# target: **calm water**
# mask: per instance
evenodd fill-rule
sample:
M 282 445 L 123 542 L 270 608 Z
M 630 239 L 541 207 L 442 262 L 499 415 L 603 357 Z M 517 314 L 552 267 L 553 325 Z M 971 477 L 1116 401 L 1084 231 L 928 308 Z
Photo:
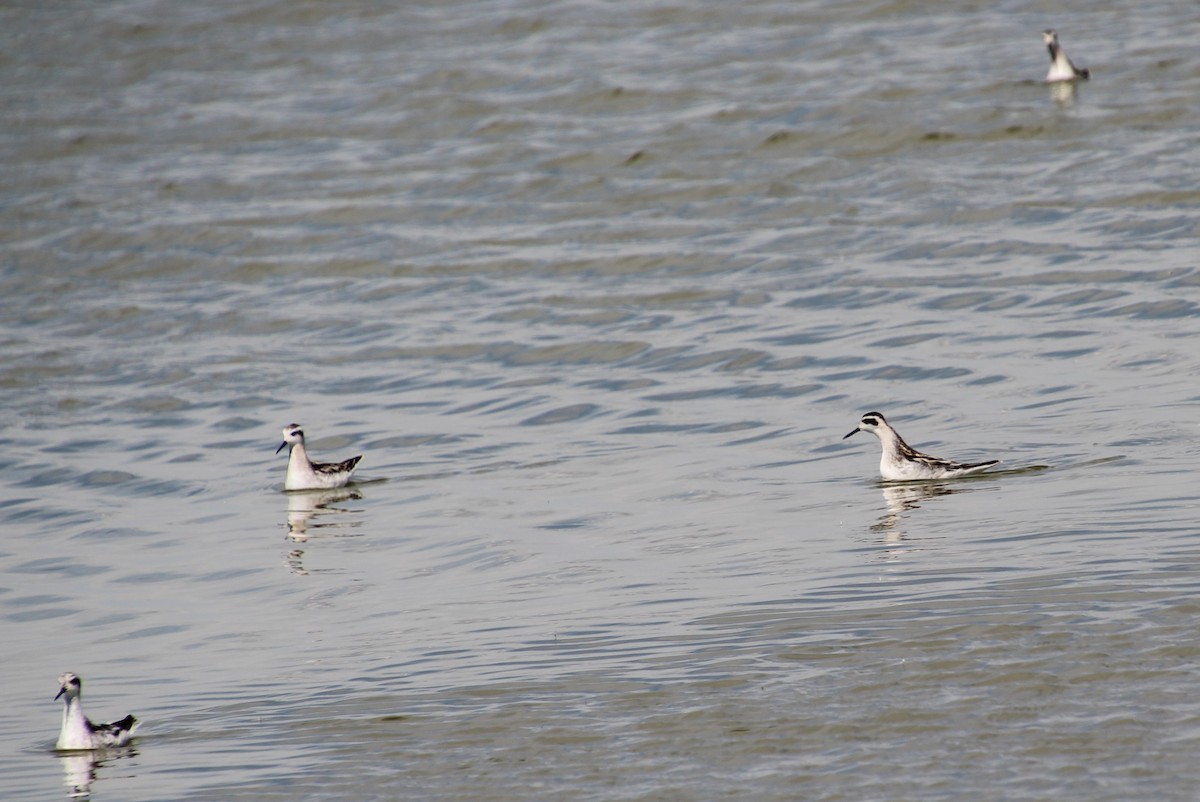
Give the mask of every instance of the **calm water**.
M 1200 536 L 1194 476 L 1200 445 L 1199 13 L 1184 3 L 991 3 L 941 12 L 941 4 L 804 2 L 316 4 L 264 3 L 71 2 L 0 9 L 0 445 L 0 634 L 6 654 L 0 713 L 0 798 L 49 801 L 76 792 L 99 800 L 436 799 L 1193 800 L 1199 785 Z M 874 438 L 841 439 L 867 409 L 883 410 L 914 446 L 957 459 L 1002 458 L 1005 473 L 921 488 L 880 486 Z M 93 718 L 142 717 L 138 746 L 99 763 L 55 755 L 57 674 L 79 672 Z M 366 455 L 349 492 L 285 495 L 279 429 L 301 421 L 318 459 Z M 1050 94 L 1040 30 L 1051 26 L 1094 79 L 1071 98 Z

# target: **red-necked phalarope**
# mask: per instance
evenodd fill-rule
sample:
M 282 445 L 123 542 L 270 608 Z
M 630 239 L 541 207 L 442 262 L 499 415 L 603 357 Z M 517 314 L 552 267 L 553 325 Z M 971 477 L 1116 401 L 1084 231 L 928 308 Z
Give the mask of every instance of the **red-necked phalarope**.
M 917 451 L 908 445 L 879 412 L 868 412 L 862 418 L 858 426 L 842 438 L 848 438 L 860 431 L 871 432 L 879 438 L 882 448 L 880 464 L 880 474 L 883 479 L 889 481 L 933 480 L 958 477 L 981 472 L 994 465 L 998 464 L 998 460 L 975 463 L 960 463 L 931 456 Z
M 69 672 L 60 676 L 60 689 L 55 698 L 64 697 L 64 708 L 61 730 L 55 747 L 60 750 L 92 750 L 123 746 L 128 743 L 139 723 L 133 715 L 128 715 L 116 722 L 96 724 L 89 720 L 83 712 L 81 700 L 81 679 Z
M 291 445 L 285 485 L 286 490 L 331 489 L 346 486 L 356 466 L 362 457 L 359 455 L 338 463 L 314 463 L 309 460 L 304 443 L 304 433 L 298 424 L 292 423 L 283 429 L 284 440 L 276 450 L 276 454 L 286 446 Z
M 1067 56 L 1059 43 L 1056 31 L 1050 29 L 1043 31 L 1043 39 L 1048 48 L 1051 62 L 1051 66 L 1044 81 L 1049 82 L 1073 81 L 1079 79 L 1086 80 L 1090 79 L 1090 70 L 1077 68 Z

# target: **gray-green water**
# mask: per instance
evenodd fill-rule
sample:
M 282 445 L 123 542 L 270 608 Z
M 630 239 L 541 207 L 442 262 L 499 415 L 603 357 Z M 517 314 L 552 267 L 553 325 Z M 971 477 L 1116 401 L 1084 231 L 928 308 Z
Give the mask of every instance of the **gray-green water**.
M 0 637 L 5 653 L 0 728 L 0 798 L 50 800 L 87 785 L 94 800 L 365 799 L 1193 799 L 1200 780 L 1196 618 L 1200 536 L 1195 520 L 1200 299 L 1197 170 L 1200 14 L 1180 3 L 1006 3 L 960 7 L 907 3 L 279 3 L 74 2 L 0 9 Z M 882 409 L 914 446 L 956 459 L 1002 458 L 1006 474 L 906 489 L 878 485 L 874 438 L 841 439 L 866 410 Z M 133 711 L 145 721 L 136 749 L 96 765 L 55 755 L 57 674 L 80 673 L 89 714 L 104 721 Z M 301 421 L 318 459 L 365 454 L 352 494 L 283 494 L 279 429 Z M 1094 77 L 1072 100 L 1050 94 L 1040 30 L 1050 26 Z

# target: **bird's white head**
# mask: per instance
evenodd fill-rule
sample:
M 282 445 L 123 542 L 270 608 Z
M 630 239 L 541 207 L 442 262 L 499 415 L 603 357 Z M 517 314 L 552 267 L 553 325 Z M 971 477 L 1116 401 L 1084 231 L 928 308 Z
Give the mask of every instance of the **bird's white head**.
M 80 695 L 82 682 L 74 673 L 68 672 L 63 674 L 59 677 L 60 685 L 60 689 L 55 699 L 65 696 L 69 700 L 76 698 Z
M 878 436 L 880 430 L 889 427 L 883 415 L 875 411 L 871 411 L 863 415 L 857 427 L 842 438 L 845 439 L 861 431 L 870 432 Z
M 304 443 L 304 434 L 300 425 L 293 423 L 285 427 L 282 431 L 284 440 L 276 450 L 277 455 L 284 447 Z

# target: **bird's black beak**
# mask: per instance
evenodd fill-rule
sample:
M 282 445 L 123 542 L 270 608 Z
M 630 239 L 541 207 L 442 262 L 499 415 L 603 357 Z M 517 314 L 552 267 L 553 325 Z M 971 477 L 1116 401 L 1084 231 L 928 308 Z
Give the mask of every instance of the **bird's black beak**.
M 62 686 L 59 691 L 54 698 L 54 700 L 56 700 L 62 696 L 65 692 L 66 690 L 66 686 Z
M 275 453 L 278 454 L 284 447 L 288 445 L 289 444 L 285 441 L 281 443 L 281 444 L 277 449 Z
M 843 440 L 848 438 L 853 435 L 862 430 L 860 427 L 856 427 L 856 428 L 843 437 Z

